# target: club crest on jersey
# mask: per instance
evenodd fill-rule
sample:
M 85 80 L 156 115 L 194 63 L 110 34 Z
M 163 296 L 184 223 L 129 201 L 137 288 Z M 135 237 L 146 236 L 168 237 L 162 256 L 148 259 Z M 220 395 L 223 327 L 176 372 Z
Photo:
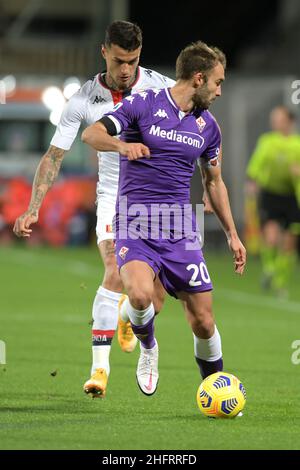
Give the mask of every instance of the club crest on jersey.
M 106 233 L 112 233 L 113 232 L 112 225 L 108 224 L 106 226 Z
M 129 251 L 129 248 L 125 246 L 124 246 L 120 249 L 119 254 L 119 256 L 124 260 L 125 260 L 127 252 Z
M 197 124 L 199 129 L 199 131 L 201 134 L 204 129 L 206 125 L 206 122 L 202 117 L 201 115 L 196 121 Z

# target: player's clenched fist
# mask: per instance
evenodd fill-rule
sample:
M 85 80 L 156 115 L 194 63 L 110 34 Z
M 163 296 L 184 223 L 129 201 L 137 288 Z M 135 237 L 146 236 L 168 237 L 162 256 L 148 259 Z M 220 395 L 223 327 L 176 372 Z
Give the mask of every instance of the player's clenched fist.
M 120 153 L 128 158 L 128 160 L 134 160 L 145 157 L 149 157 L 150 156 L 150 152 L 148 147 L 143 144 L 139 143 L 130 143 L 120 142 L 119 151 Z

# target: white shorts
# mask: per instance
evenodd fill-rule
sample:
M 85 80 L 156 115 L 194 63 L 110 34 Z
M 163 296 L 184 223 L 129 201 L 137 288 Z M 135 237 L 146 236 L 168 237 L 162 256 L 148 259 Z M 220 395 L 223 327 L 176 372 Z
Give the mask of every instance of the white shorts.
M 97 195 L 97 208 L 96 212 L 97 218 L 96 230 L 97 240 L 97 244 L 105 240 L 109 240 L 114 239 L 113 224 L 113 219 L 115 215 L 116 196 L 105 193 L 101 193 Z

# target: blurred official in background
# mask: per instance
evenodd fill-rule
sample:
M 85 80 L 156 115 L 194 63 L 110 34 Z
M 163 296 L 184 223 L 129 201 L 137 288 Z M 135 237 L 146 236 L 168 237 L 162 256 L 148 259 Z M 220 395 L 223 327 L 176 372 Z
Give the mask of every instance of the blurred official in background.
M 262 285 L 264 289 L 272 288 L 279 296 L 288 296 L 289 281 L 296 261 L 297 236 L 300 232 L 300 211 L 296 196 L 297 183 L 300 178 L 300 136 L 295 133 L 295 117 L 285 106 L 278 106 L 271 111 L 270 122 L 271 131 L 262 135 L 259 139 L 255 150 L 248 164 L 247 173 L 249 180 L 247 184 L 247 192 L 258 195 L 258 208 L 261 227 L 261 237 L 260 252 L 263 272 Z

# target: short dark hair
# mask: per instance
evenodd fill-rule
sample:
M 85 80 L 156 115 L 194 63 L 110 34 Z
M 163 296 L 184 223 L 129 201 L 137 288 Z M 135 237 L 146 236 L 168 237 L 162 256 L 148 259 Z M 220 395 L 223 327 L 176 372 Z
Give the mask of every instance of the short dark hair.
M 225 70 L 226 66 L 226 59 L 225 55 L 221 50 L 214 46 L 209 46 L 205 43 L 201 41 L 196 41 L 198 42 L 192 43 L 180 52 L 176 62 L 176 80 L 180 79 L 187 80 L 193 77 L 193 73 L 202 72 L 205 74 L 215 67 L 220 62 L 223 66 Z
M 138 25 L 127 21 L 121 21 L 117 20 L 119 21 L 115 21 L 109 25 L 106 31 L 105 38 L 105 46 L 109 47 L 113 44 L 118 46 L 128 51 L 132 51 L 138 49 L 142 44 L 142 31 Z

